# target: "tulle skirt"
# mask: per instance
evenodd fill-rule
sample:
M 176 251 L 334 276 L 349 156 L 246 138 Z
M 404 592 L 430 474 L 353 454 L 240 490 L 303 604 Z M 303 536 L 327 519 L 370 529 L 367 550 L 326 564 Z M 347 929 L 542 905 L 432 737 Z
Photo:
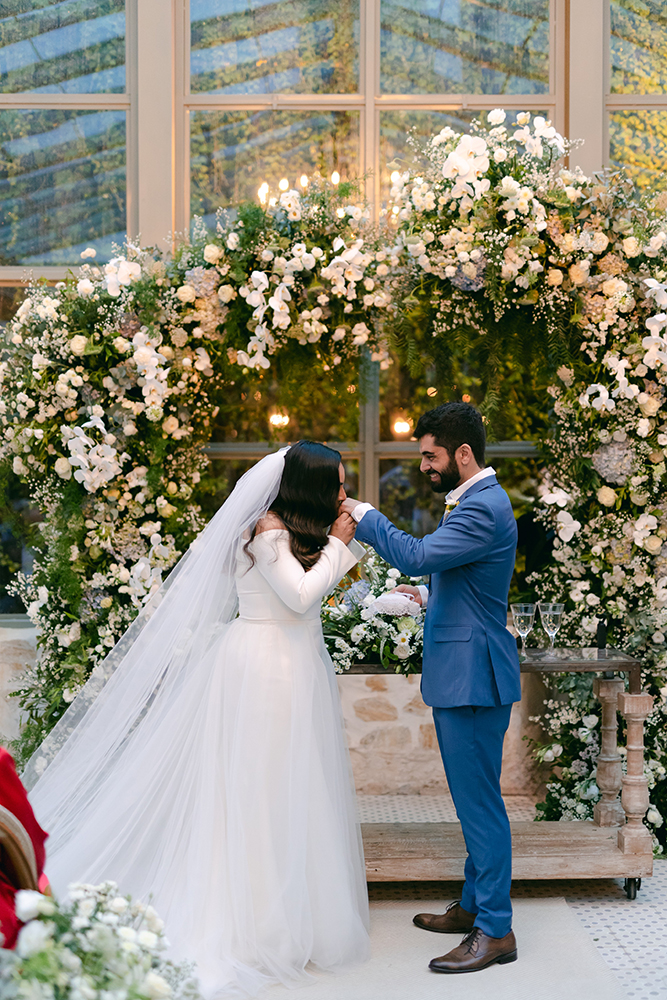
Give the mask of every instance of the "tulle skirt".
M 121 892 L 148 899 L 164 919 L 174 959 L 194 959 L 205 997 L 253 995 L 272 981 L 292 985 L 308 978 L 307 965 L 335 972 L 367 959 L 369 952 L 367 895 L 360 830 L 356 818 L 354 789 L 334 671 L 323 642 L 319 619 L 297 623 L 237 619 L 227 626 L 155 725 L 150 706 L 129 740 L 128 750 L 100 778 L 94 802 L 87 803 L 81 821 L 53 832 L 46 872 L 60 895 L 71 881 L 116 880 Z

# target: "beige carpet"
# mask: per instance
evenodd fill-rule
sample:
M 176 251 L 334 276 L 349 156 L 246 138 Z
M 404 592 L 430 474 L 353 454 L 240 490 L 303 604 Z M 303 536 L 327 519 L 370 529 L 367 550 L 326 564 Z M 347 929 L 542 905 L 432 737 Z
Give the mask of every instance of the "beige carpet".
M 434 1000 L 553 1000 L 623 1000 L 627 995 L 598 952 L 592 940 L 564 899 L 546 900 L 514 900 L 514 928 L 518 943 L 519 959 L 514 963 L 464 975 L 437 975 L 428 970 L 428 960 L 449 950 L 460 940 L 456 935 L 438 935 L 419 930 L 410 922 L 417 911 L 442 912 L 447 902 L 375 902 L 371 904 L 371 928 L 372 958 L 366 965 L 344 975 L 319 975 L 315 984 L 298 991 L 303 1000 Z M 295 996 L 295 991 L 279 986 L 265 991 L 266 1000 L 276 1000 Z

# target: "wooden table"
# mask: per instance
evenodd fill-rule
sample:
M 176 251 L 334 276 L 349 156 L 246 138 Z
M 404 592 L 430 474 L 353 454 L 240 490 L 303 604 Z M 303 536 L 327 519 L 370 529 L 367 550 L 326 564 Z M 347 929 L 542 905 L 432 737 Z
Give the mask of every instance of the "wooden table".
M 641 691 L 641 662 L 615 649 L 586 648 L 556 650 L 529 650 L 520 667 L 523 673 L 593 672 L 599 675 L 594 679 L 594 692 L 601 704 L 601 744 L 597 767 L 597 782 L 602 798 L 595 804 L 593 821 L 561 822 L 512 822 L 513 878 L 520 879 L 597 878 L 624 878 L 628 898 L 634 899 L 643 877 L 653 874 L 652 837 L 642 822 L 649 805 L 648 785 L 644 773 L 643 727 L 653 705 L 653 696 Z M 368 881 L 433 880 L 463 880 L 466 853 L 459 823 L 394 823 L 362 825 Z M 624 716 L 627 726 L 627 773 L 623 775 L 617 740 L 617 710 Z M 350 673 L 389 673 L 377 664 L 358 664 L 351 668 Z M 623 675 L 629 674 L 629 691 Z

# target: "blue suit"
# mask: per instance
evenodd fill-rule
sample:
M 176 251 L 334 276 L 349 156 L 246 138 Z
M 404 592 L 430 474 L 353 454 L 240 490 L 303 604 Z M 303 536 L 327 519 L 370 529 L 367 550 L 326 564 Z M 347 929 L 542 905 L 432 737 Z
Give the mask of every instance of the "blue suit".
M 476 925 L 491 937 L 503 937 L 511 928 L 511 833 L 500 789 L 503 739 L 509 723 L 512 703 L 521 697 L 519 663 L 515 640 L 506 629 L 508 592 L 516 555 L 517 529 L 509 498 L 492 475 L 472 485 L 434 533 L 419 540 L 401 531 L 377 510 L 368 511 L 357 526 L 356 539 L 371 544 L 381 556 L 409 576 L 430 574 L 431 580 L 424 631 L 422 695 L 432 709 L 447 778 L 468 850 L 462 906 L 476 915 Z

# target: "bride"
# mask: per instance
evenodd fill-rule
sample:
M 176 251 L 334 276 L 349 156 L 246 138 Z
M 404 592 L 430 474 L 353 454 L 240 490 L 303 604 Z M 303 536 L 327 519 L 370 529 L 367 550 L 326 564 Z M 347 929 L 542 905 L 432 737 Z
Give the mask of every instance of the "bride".
M 158 592 L 89 681 L 27 767 L 25 778 L 38 819 L 50 832 L 47 871 L 56 892 L 63 895 L 69 882 L 115 880 L 122 891 L 151 901 L 165 921 L 174 959 L 194 959 L 205 997 L 253 995 L 272 981 L 292 985 L 308 978 L 307 965 L 334 972 L 369 957 L 366 881 L 353 785 L 334 670 L 324 644 L 320 622 L 320 601 L 364 553 L 353 539 L 354 521 L 338 509 L 345 495 L 340 454 L 318 443 L 304 441 L 263 459 L 246 474 Z

